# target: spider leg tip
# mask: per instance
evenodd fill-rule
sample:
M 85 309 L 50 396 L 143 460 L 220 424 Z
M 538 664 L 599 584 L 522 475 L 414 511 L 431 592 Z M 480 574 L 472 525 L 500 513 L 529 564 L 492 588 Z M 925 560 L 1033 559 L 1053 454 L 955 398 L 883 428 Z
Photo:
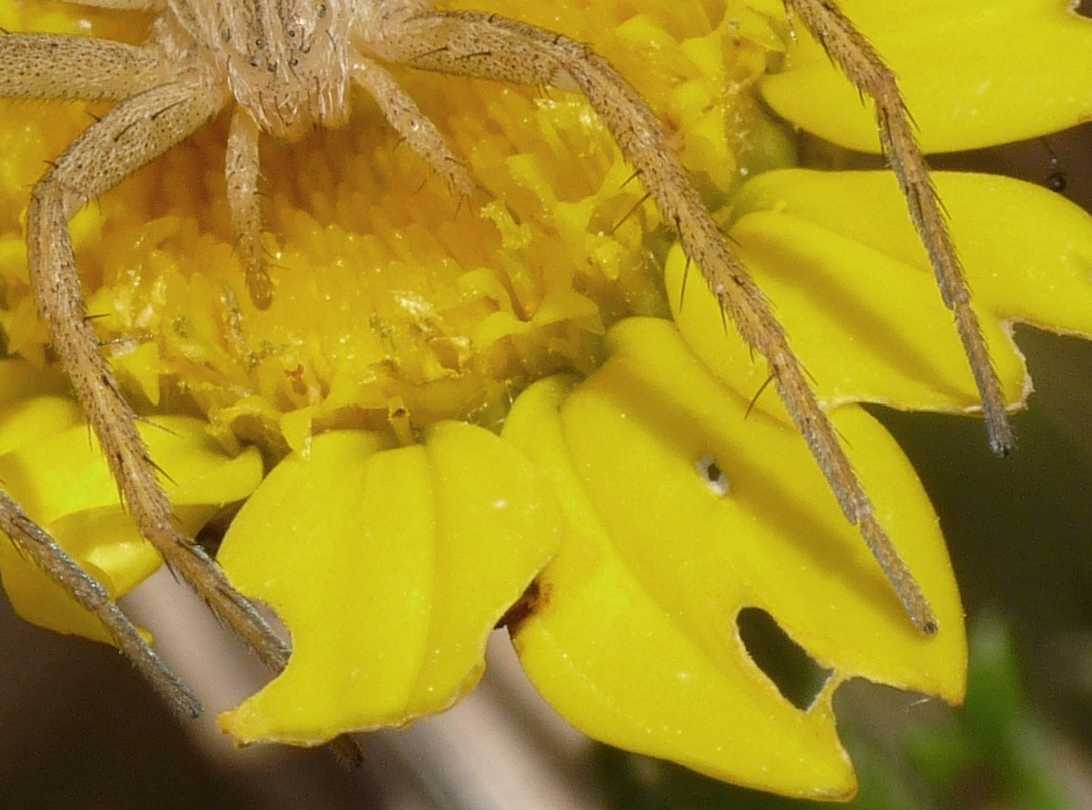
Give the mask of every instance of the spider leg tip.
M 988 427 L 989 445 L 993 453 L 999 457 L 1006 458 L 1012 455 L 1015 449 L 1015 439 L 1007 422 L 1000 426 L 996 426 L 992 425 Z

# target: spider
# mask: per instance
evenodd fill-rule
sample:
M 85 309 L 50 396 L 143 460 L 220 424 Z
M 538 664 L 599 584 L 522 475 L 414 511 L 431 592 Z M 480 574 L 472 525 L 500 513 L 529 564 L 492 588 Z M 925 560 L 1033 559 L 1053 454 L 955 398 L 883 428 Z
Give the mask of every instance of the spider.
M 86 37 L 0 33 L 0 96 L 117 101 L 116 107 L 74 140 L 32 190 L 26 223 L 29 269 L 34 295 L 59 360 L 98 438 L 132 519 L 174 572 L 190 584 L 222 622 L 242 638 L 274 673 L 284 668 L 291 650 L 197 544 L 177 530 L 153 461 L 136 429 L 136 420 L 101 352 L 84 305 L 67 223 L 77 210 L 205 125 L 227 107 L 232 109 L 226 156 L 228 201 L 250 296 L 258 308 L 268 307 L 274 293 L 260 244 L 259 139 L 264 134 L 293 141 L 315 128 L 345 125 L 354 85 L 374 98 L 392 127 L 458 194 L 469 195 L 474 184 L 440 132 L 396 82 L 384 64 L 546 87 L 583 94 L 598 113 L 742 339 L 767 360 L 771 379 L 850 522 L 856 524 L 915 626 L 926 635 L 937 632 L 936 619 L 917 583 L 893 547 L 768 303 L 715 224 L 651 109 L 622 76 L 587 46 L 552 32 L 497 15 L 436 9 L 430 0 L 72 0 L 75 4 L 156 13 L 151 35 L 140 47 Z M 783 0 L 787 10 L 813 34 L 861 92 L 875 99 L 881 140 L 931 260 L 944 302 L 952 312 L 982 398 L 990 445 L 1001 454 L 1013 445 L 1000 388 L 973 310 L 967 285 L 894 77 L 832 0 Z M 179 711 L 193 716 L 201 710 L 197 699 L 165 666 L 103 589 L 10 499 L 0 492 L 0 525 L 21 551 L 99 617 L 121 649 Z

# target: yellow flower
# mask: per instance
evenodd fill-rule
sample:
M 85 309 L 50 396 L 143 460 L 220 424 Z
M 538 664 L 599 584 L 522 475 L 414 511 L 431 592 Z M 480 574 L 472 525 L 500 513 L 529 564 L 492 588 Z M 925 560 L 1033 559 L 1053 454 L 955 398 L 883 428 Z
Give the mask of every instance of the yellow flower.
M 117 597 L 125 594 L 158 568 L 162 561 L 152 547 L 142 539 L 118 501 L 117 489 L 105 460 L 92 441 L 77 404 L 64 394 L 63 382 L 55 375 L 19 360 L 0 360 L 0 478 L 6 491 L 90 573 Z M 262 480 L 262 461 L 255 447 L 229 459 L 205 433 L 203 422 L 189 416 L 158 416 L 140 427 L 142 435 L 160 465 L 177 473 L 168 490 L 180 526 L 192 536 L 227 503 L 246 498 Z M 16 612 L 25 619 L 51 629 L 110 643 L 110 637 L 98 621 L 19 553 L 13 543 L 0 543 L 0 572 L 5 590 Z
M 831 701 L 838 685 L 854 675 L 961 701 L 966 655 L 959 598 L 934 513 L 898 446 L 856 402 L 965 413 L 978 394 L 891 175 L 800 170 L 791 129 L 766 110 L 849 148 L 877 149 L 869 113 L 807 36 L 792 37 L 779 5 L 769 0 L 650 0 L 646 3 L 480 1 L 456 4 L 518 17 L 592 42 L 644 95 L 674 134 L 687 169 L 772 300 L 890 533 L 935 608 L 942 631 L 930 640 L 914 631 L 773 394 L 753 398 L 765 379 L 698 282 L 685 287 L 685 260 L 601 124 L 577 96 L 406 72 L 399 78 L 466 160 L 486 199 L 459 205 L 362 99 L 345 131 L 317 133 L 300 145 L 267 144 L 263 159 L 275 300 L 267 312 L 251 307 L 231 242 L 222 176 L 224 121 L 210 127 L 77 215 L 72 229 L 91 313 L 132 402 L 171 431 L 145 430 L 157 462 L 173 477 L 177 513 L 193 532 L 222 504 L 247 499 L 218 555 L 238 589 L 273 606 L 291 632 L 295 651 L 285 673 L 220 721 L 239 741 L 322 742 L 341 732 L 401 724 L 450 706 L 481 678 L 485 637 L 510 607 L 508 626 L 530 678 L 564 716 L 594 737 L 727 779 L 795 796 L 847 798 L 856 782 L 835 731 Z M 158 560 L 124 523 L 103 463 L 88 449 L 75 465 L 68 455 L 84 429 L 57 382 L 42 382 L 46 337 L 29 295 L 20 219 L 37 173 L 87 124 L 86 105 L 6 106 L 0 129 L 0 322 L 15 360 L 0 368 L 0 478 L 15 497 L 118 596 L 148 575 Z M 848 2 L 842 4 L 898 70 L 928 149 L 966 148 L 1052 131 L 1090 116 L 1091 29 L 1056 0 Z M 1005 178 L 941 173 L 937 179 L 1008 401 L 1022 404 L 1029 382 L 1008 326 L 1018 320 L 1073 334 L 1092 334 L 1092 219 L 1045 190 Z M 762 607 L 831 674 L 811 707 L 795 709 L 749 658 L 735 623 L 743 606 Z M 6 546 L 0 546 L 0 571 L 10 598 L 30 621 L 104 640 L 101 628 Z M 13 30 L 60 30 L 139 41 L 143 23 L 132 15 L 0 2 L 0 26 Z M 1019 59 L 994 44 L 1019 27 Z M 274 467 L 260 486 L 257 446 Z

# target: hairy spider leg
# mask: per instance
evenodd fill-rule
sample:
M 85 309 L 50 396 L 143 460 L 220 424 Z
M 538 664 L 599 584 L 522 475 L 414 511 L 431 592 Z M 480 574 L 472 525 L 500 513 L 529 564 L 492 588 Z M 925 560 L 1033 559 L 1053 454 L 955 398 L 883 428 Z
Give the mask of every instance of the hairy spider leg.
M 168 667 L 114 602 L 105 587 L 85 572 L 75 560 L 47 533 L 29 518 L 16 502 L 0 490 L 0 528 L 11 540 L 18 551 L 73 597 L 80 605 L 98 618 L 118 648 L 178 714 L 192 719 L 200 715 L 200 702 Z
M 13 35 L 0 35 L 0 97 L 17 97 L 121 100 L 151 85 L 157 78 L 157 65 L 151 55 L 141 49 L 115 42 L 44 35 Z M 201 709 L 199 702 L 167 667 L 113 601 L 104 587 L 80 568 L 78 564 L 6 494 L 0 492 L 0 525 L 19 551 L 100 620 L 118 647 L 176 711 L 185 716 L 197 716 Z
M 442 134 L 431 120 L 421 112 L 415 101 L 405 92 L 389 72 L 373 60 L 361 56 L 353 73 L 353 81 L 366 91 L 377 104 L 387 121 L 410 147 L 427 162 L 434 172 L 445 180 L 450 190 L 461 197 L 469 197 L 474 193 L 475 183 L 464 165 L 452 151 Z
M 273 286 L 265 262 L 261 239 L 261 201 L 258 189 L 260 166 L 259 148 L 260 132 L 251 115 L 241 107 L 237 107 L 232 116 L 227 144 L 225 165 L 227 193 L 232 223 L 236 238 L 236 251 L 242 262 L 249 294 L 253 303 L 260 309 L 267 309 L 272 302 Z
M 911 119 L 894 75 L 871 45 L 832 0 L 783 0 L 787 10 L 797 16 L 861 93 L 874 99 L 882 147 L 907 201 L 912 220 L 927 251 L 944 304 L 954 313 L 958 332 L 980 394 L 991 450 L 1000 455 L 1007 455 L 1013 448 L 1014 436 L 1006 414 L 1004 396 L 975 312 L 971 305 L 971 295 L 961 263 L 951 238 L 942 204 L 929 175 L 927 164 L 917 143 Z
M 95 101 L 100 100 L 120 101 L 149 88 L 160 81 L 161 68 L 156 57 L 145 49 L 112 41 L 83 37 L 43 34 L 15 34 L 0 32 L 0 97 Z
M 847 519 L 857 526 L 913 623 L 926 635 L 938 631 L 935 615 L 917 583 L 874 514 L 873 507 L 839 441 L 833 425 L 818 404 L 804 372 L 768 302 L 726 242 L 670 145 L 661 124 L 641 96 L 602 58 L 585 45 L 549 31 L 499 16 L 470 12 L 393 15 L 362 47 L 377 58 L 426 70 L 581 92 L 601 117 L 659 207 L 665 221 L 674 225 L 686 252 L 699 267 L 710 290 L 733 321 L 745 342 L 764 356 L 786 408 L 825 475 Z
M 278 674 L 286 666 L 291 650 L 203 550 L 177 530 L 169 501 L 156 476 L 156 467 L 136 429 L 136 416 L 123 397 L 112 372 L 100 352 L 97 338 L 87 318 L 67 222 L 81 207 L 204 125 L 226 104 L 226 95 L 198 73 L 163 85 L 163 64 L 152 51 L 94 38 L 46 35 L 1 35 L 0 40 L 0 96 L 78 99 L 108 99 L 122 102 L 73 142 L 34 188 L 27 216 L 28 258 L 32 288 L 58 357 L 100 442 L 124 502 L 141 533 L 157 549 L 171 569 L 189 583 L 219 619 L 246 642 L 271 671 Z M 334 755 L 346 766 L 355 767 L 363 758 L 356 742 L 343 734 L 329 744 Z M 146 655 L 138 650 L 135 662 L 161 692 L 172 693 L 176 677 L 158 678 L 159 667 L 145 665 Z M 48 546 L 43 546 L 52 576 L 68 589 L 67 566 Z M 180 705 L 198 711 L 196 702 L 182 699 Z
M 121 100 L 120 104 L 73 143 L 34 187 L 27 219 L 29 269 L 36 300 L 62 364 L 102 446 L 125 503 L 141 531 L 177 573 L 190 583 L 223 621 L 245 639 L 273 669 L 283 668 L 289 650 L 248 602 L 235 592 L 214 562 L 175 528 L 170 505 L 156 477 L 154 465 L 135 426 L 135 416 L 120 393 L 112 372 L 100 354 L 98 340 L 86 316 L 67 223 L 79 208 L 203 125 L 225 102 L 221 94 L 197 79 L 156 86 L 161 79 L 156 55 L 139 48 L 91 38 L 44 35 L 0 35 L 0 96 Z M 64 572 L 64 563 L 58 557 L 55 571 Z
M 156 547 L 171 568 L 195 588 L 222 621 L 243 637 L 270 667 L 283 667 L 289 651 L 247 600 L 234 591 L 220 570 L 200 548 L 176 529 L 170 503 L 156 476 L 155 467 L 136 428 L 135 415 L 122 396 L 112 372 L 100 353 L 97 338 L 87 319 L 67 223 L 78 209 L 202 126 L 223 106 L 224 97 L 202 80 L 191 79 L 154 87 L 121 103 L 74 141 L 33 189 L 27 216 L 28 256 L 32 288 L 59 359 L 100 442 L 126 506 L 143 536 Z

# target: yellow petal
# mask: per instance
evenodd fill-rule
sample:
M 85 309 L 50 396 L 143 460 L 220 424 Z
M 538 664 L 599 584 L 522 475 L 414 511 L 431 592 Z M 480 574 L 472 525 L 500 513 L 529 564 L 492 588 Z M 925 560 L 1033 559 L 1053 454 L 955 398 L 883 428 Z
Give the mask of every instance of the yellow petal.
M 908 107 L 918 125 L 923 146 L 929 152 L 963 150 L 1024 139 L 1065 129 L 1092 118 L 1092 22 L 1077 15 L 1070 0 L 912 0 L 880 3 L 874 0 L 841 0 L 840 5 L 897 74 Z M 832 64 L 818 44 L 797 25 L 802 34 L 790 44 L 785 71 L 762 80 L 762 96 L 784 118 L 830 141 L 852 149 L 877 153 L 879 147 L 872 104 L 862 104 L 856 91 Z
M 48 396 L 15 403 L 0 411 L 0 446 L 9 450 L 0 457 L 0 479 L 9 493 L 93 576 L 119 598 L 159 567 L 161 557 L 140 536 L 119 503 L 117 488 L 74 403 L 66 399 Z M 192 418 L 160 416 L 139 428 L 155 460 L 174 480 L 165 482 L 181 529 L 192 536 L 223 504 L 246 497 L 261 481 L 262 465 L 259 453 L 254 448 L 235 458 L 227 458 L 204 433 L 204 423 Z M 109 641 L 99 622 L 15 550 L 10 543 L 0 543 L 0 571 L 9 600 L 22 618 L 59 632 L 79 634 L 95 640 Z
M 36 367 L 23 360 L 5 359 L 0 361 L 0 407 L 6 408 L 30 397 L 46 394 L 57 394 L 65 391 L 65 382 L 63 377 L 53 369 Z
M 490 630 L 556 550 L 560 537 L 560 518 L 538 475 L 515 449 L 484 429 L 445 421 L 430 430 L 423 445 L 388 450 L 375 434 L 348 431 L 326 433 L 313 439 L 309 459 L 293 454 L 273 471 L 234 521 L 218 557 L 236 586 L 246 594 L 270 603 L 291 631 L 294 653 L 284 673 L 237 709 L 221 716 L 221 726 L 242 743 L 273 740 L 315 745 L 345 731 L 404 724 L 415 717 L 447 708 L 477 683 L 484 668 L 484 646 Z
M 842 408 L 834 417 L 881 518 L 938 613 L 941 632 L 930 640 L 915 632 L 854 528 L 846 523 L 798 433 L 779 421 L 758 413 L 746 417 L 747 399 L 721 386 L 689 351 L 669 322 L 634 318 L 611 330 L 611 359 L 574 390 L 557 378 L 533 386 L 516 402 L 503 433 L 548 473 L 565 511 L 566 531 L 561 551 L 540 577 L 543 596 L 514 638 L 524 666 L 536 686 L 569 721 L 598 739 L 635 751 L 674 760 L 721 779 L 797 796 L 846 799 L 856 789 L 852 768 L 836 737 L 830 700 L 837 683 L 855 675 L 960 701 L 964 688 L 965 648 L 961 608 L 937 520 L 907 460 L 878 424 L 857 407 Z M 766 609 L 789 635 L 834 674 L 808 712 L 793 707 L 748 657 L 736 627 L 736 615 L 745 605 Z M 711 459 L 727 474 L 727 494 L 712 487 L 701 465 Z
M 122 384 L 127 385 L 131 384 L 133 389 L 138 391 L 153 406 L 158 406 L 160 399 L 160 386 L 161 360 L 159 346 L 153 342 L 145 342 L 126 352 L 112 357 L 112 365 Z
M 7 454 L 83 422 L 82 412 L 77 404 L 70 398 L 58 395 L 43 395 L 25 399 L 18 399 L 0 408 L 0 454 Z M 26 367 L 27 372 L 34 373 L 27 364 L 20 364 Z
M 114 507 L 71 515 L 49 528 L 52 535 L 81 566 L 116 598 L 122 597 L 159 567 L 162 558 L 139 535 L 127 514 Z M 113 643 L 98 619 L 79 605 L 65 591 L 19 554 L 10 542 L 0 542 L 0 573 L 7 598 L 19 616 L 29 622 L 60 633 L 71 634 L 106 643 Z M 216 512 L 215 507 L 177 507 L 175 514 L 180 528 L 191 536 Z
M 828 408 L 847 402 L 870 401 L 901 408 L 959 412 L 975 408 L 980 401 L 949 311 L 944 307 L 925 254 L 911 225 L 894 178 L 883 172 L 830 173 L 790 170 L 769 173 L 747 183 L 736 200 L 731 234 L 746 265 L 772 301 L 793 347 L 814 379 L 820 401 Z M 1024 361 L 1011 337 L 1011 322 L 1019 321 L 1065 333 L 1092 335 L 1092 217 L 1057 194 L 1029 183 L 981 174 L 935 173 L 934 180 L 949 211 L 955 243 L 963 261 L 986 338 L 1009 403 L 1021 403 L 1030 387 Z M 677 248 L 668 262 L 667 285 L 679 328 L 692 348 L 719 377 L 748 397 L 760 389 L 768 374 L 765 363 L 755 361 L 733 332 L 725 336 L 718 307 L 694 271 L 679 306 L 686 259 Z M 757 406 L 781 410 L 772 389 L 761 397 Z
M 55 632 L 78 635 L 96 641 L 111 643 L 108 634 L 95 617 L 81 607 L 31 563 L 20 555 L 12 544 L 3 536 L 0 540 L 0 576 L 6 596 L 18 616 L 27 621 Z M 81 565 L 88 574 L 101 581 L 105 578 L 103 572 L 86 561 L 80 561 Z
M 81 423 L 0 457 L 0 479 L 33 519 L 46 527 L 66 516 L 86 510 L 107 507 L 120 509 L 117 487 L 88 427 Z M 218 506 L 246 497 L 260 481 L 261 463 L 258 451 L 253 448 L 234 458 L 226 458 L 217 445 L 204 433 L 204 421 L 187 417 L 155 416 L 138 426 L 154 462 L 170 477 L 162 479 L 166 491 L 175 507 L 208 504 Z

